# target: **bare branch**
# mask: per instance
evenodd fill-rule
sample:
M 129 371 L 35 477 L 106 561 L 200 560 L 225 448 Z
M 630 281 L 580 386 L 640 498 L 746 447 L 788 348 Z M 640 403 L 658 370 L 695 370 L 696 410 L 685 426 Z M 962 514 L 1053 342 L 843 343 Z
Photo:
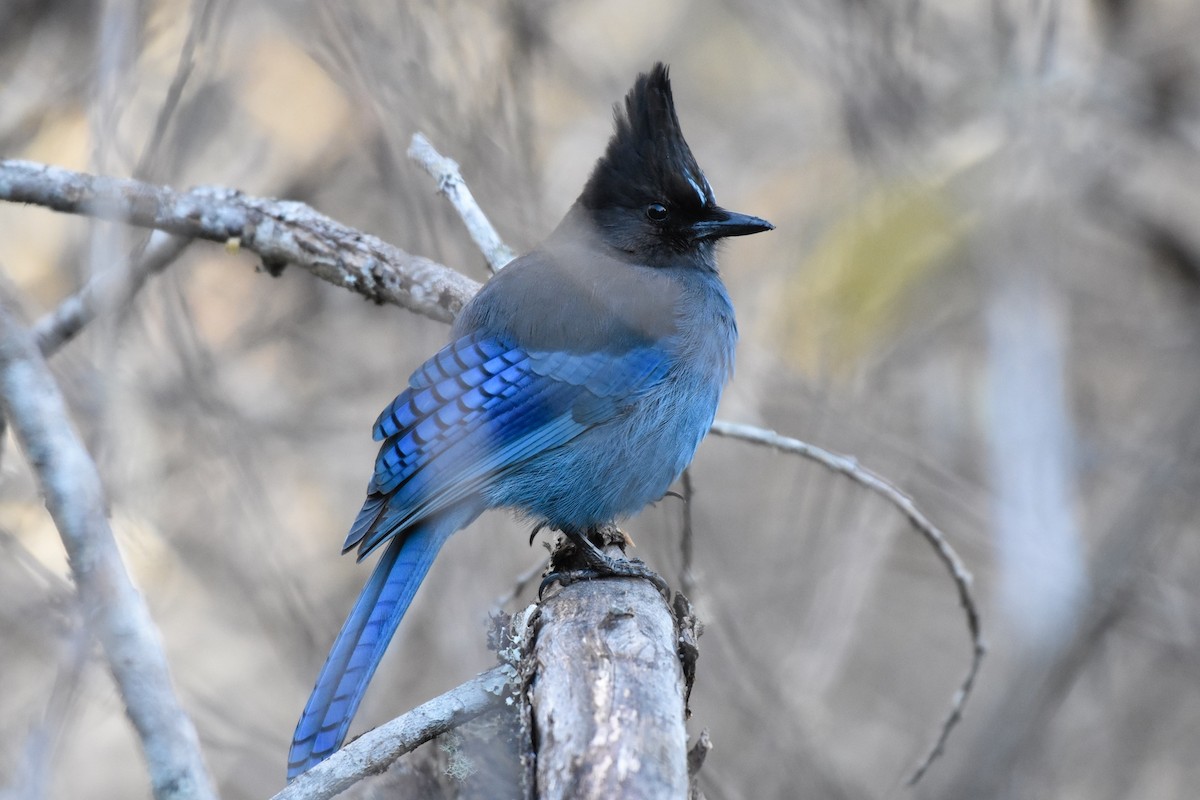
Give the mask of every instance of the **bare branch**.
M 380 239 L 335 222 L 302 203 L 252 197 L 227 188 L 199 187 L 183 192 L 138 181 L 97 176 L 26 161 L 0 160 L 0 199 L 39 205 L 60 211 L 120 221 L 188 237 L 221 242 L 231 247 L 243 247 L 261 256 L 268 271 L 276 272 L 285 264 L 295 264 L 321 278 L 378 302 L 396 304 L 440 321 L 451 321 L 480 284 L 438 263 L 408 253 Z
M 12 297 L 0 296 L 0 403 L 18 441 L 36 475 L 47 506 L 63 540 L 86 619 L 103 647 L 129 717 L 142 743 L 157 800 L 206 800 L 217 797 L 203 762 L 195 729 L 178 702 L 157 630 L 120 557 L 106 514 L 106 500 L 96 467 L 70 425 L 64 402 L 31 334 L 14 317 Z
M 139 179 L 147 179 L 163 151 L 168 125 L 178 109 L 184 90 L 194 68 L 196 52 L 208 38 L 214 10 L 217 4 L 214 0 L 194 0 L 192 7 L 192 20 L 178 58 L 175 73 L 156 119 L 154 130 L 148 140 L 132 174 Z
M 413 144 L 408 145 L 408 157 L 420 165 L 438 184 L 438 189 L 453 206 L 475 245 L 484 256 L 493 275 L 517 256 L 506 244 L 479 205 L 458 168 L 458 162 L 439 153 L 422 133 L 413 133 Z
M 459 165 L 453 160 L 440 154 L 422 133 L 415 133 L 407 153 L 408 157 L 422 166 L 428 174 L 437 181 L 438 189 L 450 202 L 456 210 L 477 247 L 484 256 L 492 272 L 497 272 L 514 258 L 515 254 L 503 241 L 475 200 L 469 188 L 462 177 Z
M 901 511 L 914 527 L 929 543 L 950 574 L 958 590 L 960 602 L 964 610 L 972 648 L 972 656 L 966 675 L 952 699 L 951 706 L 934 743 L 908 780 L 910 786 L 919 781 L 934 760 L 941 755 L 951 731 L 961 719 L 963 708 L 976 680 L 986 649 L 982 636 L 979 612 L 971 592 L 972 576 L 944 535 L 915 505 L 910 497 L 882 478 L 862 466 L 852 457 L 836 454 L 794 438 L 785 437 L 764 428 L 716 420 L 710 430 L 714 434 L 771 447 L 780 451 L 799 455 L 814 461 L 830 470 L 848 477 L 868 489 L 880 495 Z
M 393 761 L 424 743 L 470 720 L 505 704 L 513 668 L 508 665 L 501 665 L 479 675 L 473 679 L 364 734 L 303 774 L 275 796 L 271 800 L 327 800 L 366 777 L 383 772 Z

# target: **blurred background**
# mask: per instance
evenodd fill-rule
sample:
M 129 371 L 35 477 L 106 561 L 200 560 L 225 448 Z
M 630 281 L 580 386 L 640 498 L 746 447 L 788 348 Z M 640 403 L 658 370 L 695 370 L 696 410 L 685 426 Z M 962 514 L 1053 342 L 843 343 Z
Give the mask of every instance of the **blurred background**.
M 413 2 L 4 0 L 0 7 L 0 155 L 174 185 L 218 184 L 306 202 L 332 217 L 483 280 L 487 270 L 445 201 L 403 151 L 417 130 L 459 163 L 475 195 L 514 249 L 536 244 L 572 202 L 611 131 L 611 107 L 656 59 L 670 62 L 682 126 L 722 205 L 771 219 L 778 231 L 729 243 L 721 261 L 742 325 L 738 369 L 719 414 L 851 454 L 910 493 L 958 549 L 975 575 L 990 655 L 947 752 L 914 791 L 903 782 L 931 742 L 971 654 L 955 590 L 929 549 L 884 501 L 811 462 L 711 437 L 693 464 L 697 607 L 705 625 L 689 730 L 709 729 L 714 745 L 701 777 L 708 798 L 1193 798 L 1200 783 L 1200 503 L 1200 6 L 1186 0 L 934 0 Z M 224 798 L 265 798 L 282 787 L 289 736 L 328 647 L 370 569 L 337 552 L 361 500 L 375 451 L 369 425 L 448 329 L 398 308 L 376 306 L 294 268 L 272 279 L 248 255 L 197 242 L 125 307 L 90 326 L 51 362 L 105 480 L 122 549 L 162 631 L 176 682 Z M 146 770 L 107 669 L 80 623 L 61 546 L 23 459 L 6 441 L 0 483 L 0 798 L 148 798 Z M 410 611 L 351 731 L 361 732 L 491 666 L 485 624 L 491 607 L 544 553 L 513 520 L 493 512 L 450 541 Z M 128 269 L 145 233 L 37 209 L 0 204 L 0 268 L 34 321 L 99 272 Z M 677 584 L 682 506 L 670 497 L 628 524 L 640 556 Z

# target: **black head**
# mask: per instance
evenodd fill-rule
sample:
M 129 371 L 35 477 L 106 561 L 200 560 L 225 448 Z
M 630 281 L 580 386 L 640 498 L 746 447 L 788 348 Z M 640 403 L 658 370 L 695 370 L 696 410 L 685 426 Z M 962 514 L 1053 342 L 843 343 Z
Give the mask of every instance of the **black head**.
M 698 253 L 708 257 L 716 239 L 771 230 L 774 226 L 762 219 L 727 211 L 717 206 L 711 188 L 683 136 L 673 102 L 667 67 L 658 62 L 648 74 L 640 74 L 625 100 L 624 111 L 615 107 L 615 131 L 577 201 L 599 226 L 606 242 L 653 264 L 677 262 L 678 256 Z

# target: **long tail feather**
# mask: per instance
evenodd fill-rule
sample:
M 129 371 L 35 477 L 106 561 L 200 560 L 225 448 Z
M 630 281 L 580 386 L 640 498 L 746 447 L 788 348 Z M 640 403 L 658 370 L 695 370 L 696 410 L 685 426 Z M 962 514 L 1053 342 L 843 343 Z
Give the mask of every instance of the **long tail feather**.
M 470 522 L 478 512 L 463 515 L 462 511 L 429 520 L 397 537 L 389 544 L 338 635 L 296 728 L 289 755 L 288 774 L 289 781 L 336 751 L 344 740 L 351 721 L 387 646 L 439 550 L 449 535 Z

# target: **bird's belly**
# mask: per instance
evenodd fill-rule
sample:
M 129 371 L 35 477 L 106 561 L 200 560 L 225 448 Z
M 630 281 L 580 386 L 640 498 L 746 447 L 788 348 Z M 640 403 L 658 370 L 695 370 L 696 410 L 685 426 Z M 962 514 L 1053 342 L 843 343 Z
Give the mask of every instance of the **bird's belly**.
M 679 378 L 668 380 L 643 396 L 621 417 L 586 431 L 565 446 L 541 454 L 497 481 L 490 493 L 490 505 L 509 507 L 553 526 L 583 528 L 633 515 L 649 504 L 661 498 L 691 460 L 698 445 L 711 424 L 720 392 L 719 385 L 698 386 L 699 382 Z

